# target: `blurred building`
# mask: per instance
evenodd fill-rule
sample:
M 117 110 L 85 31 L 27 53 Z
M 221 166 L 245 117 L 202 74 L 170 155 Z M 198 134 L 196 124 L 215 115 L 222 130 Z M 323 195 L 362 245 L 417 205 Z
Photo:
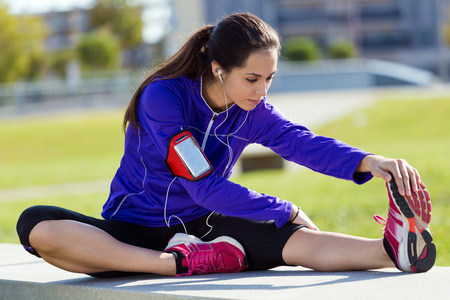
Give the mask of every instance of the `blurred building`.
M 90 31 L 89 22 L 89 11 L 85 9 L 78 9 L 80 8 L 67 11 L 58 11 L 39 14 L 40 17 L 44 19 L 48 27 L 48 36 L 45 42 L 45 46 L 48 51 L 60 50 L 61 49 L 73 47 L 77 40 L 81 35 Z
M 313 38 L 319 45 L 323 47 L 336 38 L 344 38 L 353 42 L 358 48 L 360 57 L 378 59 L 401 63 L 438 72 L 438 62 L 444 60 L 449 57 L 448 48 L 443 41 L 441 33 L 442 25 L 449 8 L 450 0 L 270 0 L 216 0 L 212 1 L 200 0 L 174 0 L 174 32 L 184 32 L 198 28 L 197 24 L 214 23 L 226 15 L 237 12 L 249 12 L 257 15 L 274 27 L 284 39 L 296 36 L 303 36 Z M 178 47 L 174 41 L 168 48 L 173 49 Z

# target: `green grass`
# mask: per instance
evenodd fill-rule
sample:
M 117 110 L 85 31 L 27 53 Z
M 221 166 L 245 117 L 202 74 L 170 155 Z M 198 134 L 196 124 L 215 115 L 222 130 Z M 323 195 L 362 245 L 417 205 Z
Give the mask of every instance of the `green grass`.
M 116 111 L 109 111 L 103 112 L 96 111 L 84 113 L 77 113 L 66 115 L 44 117 L 28 119 L 20 118 L 16 120 L 0 122 L 0 163 L 2 172 L 0 172 L 0 190 L 16 188 L 28 186 L 54 184 L 69 182 L 108 178 L 112 177 L 119 164 L 121 155 L 123 151 L 123 134 L 121 128 L 121 122 L 122 112 Z
M 23 187 L 111 178 L 118 167 L 123 150 L 123 134 L 121 130 L 122 111 L 106 111 L 40 118 L 22 119 L 0 122 L 0 191 Z M 319 134 L 331 136 L 363 149 L 388 157 L 404 158 L 418 169 L 432 196 L 433 214 L 431 227 L 438 252 L 437 265 L 450 265 L 450 241 L 447 237 L 450 229 L 450 205 L 446 204 L 450 192 L 450 161 L 447 156 L 450 148 L 450 118 L 450 99 L 400 101 L 393 100 L 379 101 L 372 107 L 315 130 Z M 383 182 L 377 178 L 362 186 L 317 174 L 308 170 L 296 172 L 276 170 L 252 172 L 237 176 L 233 180 L 257 191 L 275 195 L 294 202 L 302 208 L 322 230 L 376 238 L 381 236 L 380 226 L 372 218 L 373 214 L 387 215 L 387 198 Z M 53 204 L 76 210 L 89 215 L 98 216 L 109 191 L 98 193 L 60 198 L 47 198 L 18 201 L 0 200 L 2 207 L 0 214 L 0 242 L 18 242 L 15 232 L 15 223 L 21 211 L 27 207 L 36 204 Z

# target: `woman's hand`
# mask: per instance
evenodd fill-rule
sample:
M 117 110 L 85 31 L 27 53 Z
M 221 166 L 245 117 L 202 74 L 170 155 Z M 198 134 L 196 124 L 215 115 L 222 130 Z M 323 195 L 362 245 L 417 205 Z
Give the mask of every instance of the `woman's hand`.
M 411 196 L 412 192 L 417 193 L 418 191 L 418 184 L 425 188 L 424 184 L 421 180 L 420 176 L 417 170 L 402 159 L 390 159 L 375 155 L 367 155 L 360 163 L 356 171 L 359 172 L 371 172 L 374 177 L 382 178 L 386 183 L 394 179 L 399 192 L 402 196 Z
M 318 228 L 309 218 L 299 207 L 294 206 L 292 212 L 293 216 L 291 216 L 295 219 L 291 220 L 291 223 L 299 225 L 304 225 L 308 227 L 309 229 L 317 231 L 321 231 Z M 298 208 L 298 212 L 297 214 L 297 210 Z

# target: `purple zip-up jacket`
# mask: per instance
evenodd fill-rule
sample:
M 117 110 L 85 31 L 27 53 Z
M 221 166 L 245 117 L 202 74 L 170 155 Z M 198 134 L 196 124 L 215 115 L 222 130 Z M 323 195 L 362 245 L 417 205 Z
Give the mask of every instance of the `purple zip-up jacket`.
M 178 78 L 152 82 L 144 90 L 140 98 L 138 109 L 138 116 L 141 128 L 135 132 L 129 126 L 126 132 L 124 156 L 112 182 L 110 194 L 101 215 L 106 219 L 114 219 L 154 227 L 167 226 L 170 217 L 170 225 L 180 224 L 179 217 L 184 223 L 215 211 L 226 215 L 258 220 L 274 220 L 276 226 L 281 227 L 289 220 L 292 209 L 292 203 L 274 196 L 258 193 L 228 180 L 231 174 L 233 166 L 246 146 L 252 143 L 258 143 L 271 149 L 287 160 L 292 161 L 321 173 L 361 184 L 372 178 L 371 173 L 355 173 L 358 164 L 368 153 L 331 138 L 316 135 L 305 127 L 290 121 L 264 98 L 256 108 L 248 112 L 233 104 L 226 112 L 215 113 L 207 104 L 201 94 L 201 79 L 191 79 L 183 76 Z M 170 137 L 184 129 L 191 131 L 214 168 L 214 172 L 209 176 L 198 181 L 191 181 L 173 176 L 165 163 Z

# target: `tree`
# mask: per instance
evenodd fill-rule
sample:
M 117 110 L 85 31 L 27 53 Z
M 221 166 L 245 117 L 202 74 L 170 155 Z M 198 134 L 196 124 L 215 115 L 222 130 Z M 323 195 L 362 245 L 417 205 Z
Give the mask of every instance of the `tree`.
M 18 23 L 16 19 L 8 13 L 8 8 L 0 2 L 0 29 L 0 48 L 2 49 L 2 53 L 0 56 L 0 74 L 0 82 L 9 82 L 17 80 L 26 67 L 26 62 L 27 58 L 24 52 L 20 50 L 24 48 L 23 40 L 20 39 L 17 33 L 18 31 Z
M 129 6 L 126 0 L 97 0 L 90 12 L 90 24 L 92 28 L 108 28 L 118 37 L 122 48 L 132 48 L 142 43 L 142 36 L 143 22 L 141 18 L 142 10 L 142 6 Z
M 0 47 L 1 51 L 0 60 L 0 82 L 13 82 L 20 78 L 26 78 L 30 79 L 38 76 L 42 73 L 44 66 L 44 62 L 43 39 L 45 38 L 46 30 L 43 21 L 36 17 L 23 16 L 19 18 L 9 14 L 8 7 L 0 1 Z
M 351 42 L 347 40 L 343 39 L 337 39 L 335 40 L 329 44 L 327 51 L 329 58 L 334 59 L 338 59 L 353 58 L 358 56 L 358 52 L 354 44 Z
M 20 23 L 19 28 L 19 34 L 24 41 L 25 51 L 27 54 L 27 68 L 22 72 L 22 77 L 26 79 L 35 79 L 42 76 L 47 67 L 48 63 L 44 43 L 47 33 L 47 29 L 43 20 L 36 16 L 22 16 L 18 18 Z
M 82 65 L 90 69 L 113 69 L 119 66 L 118 65 L 120 54 L 120 47 L 118 39 L 106 30 L 97 30 L 83 36 L 78 43 L 76 48 L 79 59 Z
M 320 51 L 315 41 L 309 38 L 303 37 L 294 37 L 292 38 L 288 38 L 283 48 L 283 53 L 285 57 L 289 60 L 298 61 L 309 61 L 316 60 L 320 58 Z

